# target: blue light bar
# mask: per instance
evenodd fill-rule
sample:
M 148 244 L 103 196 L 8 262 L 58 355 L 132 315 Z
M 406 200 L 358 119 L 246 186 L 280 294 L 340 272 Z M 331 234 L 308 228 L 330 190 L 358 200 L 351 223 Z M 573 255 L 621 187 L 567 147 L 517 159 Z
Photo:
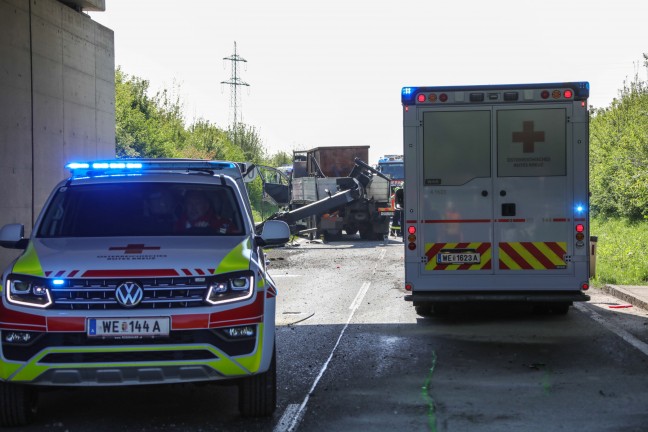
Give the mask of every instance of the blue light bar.
M 74 177 L 87 177 L 111 175 L 119 175 L 140 174 L 146 170 L 169 171 L 218 171 L 230 169 L 239 169 L 237 164 L 231 162 L 187 159 L 144 159 L 140 160 L 108 160 L 89 162 L 76 162 L 68 163 L 65 167 L 70 170 Z
M 87 169 L 89 168 L 89 164 L 87 163 L 70 163 L 66 165 L 65 164 L 65 168 L 72 170 L 83 169 Z
M 53 285 L 58 286 L 64 285 L 65 281 L 66 280 L 60 279 L 55 279 L 52 281 Z

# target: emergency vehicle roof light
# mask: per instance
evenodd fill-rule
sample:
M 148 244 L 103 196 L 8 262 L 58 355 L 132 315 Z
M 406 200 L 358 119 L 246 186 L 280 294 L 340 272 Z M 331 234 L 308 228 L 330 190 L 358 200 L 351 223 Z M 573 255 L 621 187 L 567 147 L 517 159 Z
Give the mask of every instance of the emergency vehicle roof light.
M 218 171 L 238 167 L 233 163 L 229 162 L 202 160 L 180 159 L 151 159 L 133 160 L 123 159 L 121 160 L 108 160 L 88 162 L 76 162 L 68 163 L 65 167 L 70 170 L 74 177 L 88 177 L 100 175 L 127 174 L 135 174 L 140 173 L 145 170 L 169 170 L 178 171 L 201 170 Z

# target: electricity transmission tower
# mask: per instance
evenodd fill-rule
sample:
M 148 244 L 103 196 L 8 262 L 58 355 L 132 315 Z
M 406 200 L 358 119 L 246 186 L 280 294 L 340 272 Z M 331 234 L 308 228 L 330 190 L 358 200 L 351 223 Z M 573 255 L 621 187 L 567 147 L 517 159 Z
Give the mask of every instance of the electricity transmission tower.
M 230 106 L 233 112 L 233 119 L 232 128 L 234 136 L 234 144 L 237 144 L 236 139 L 238 122 L 239 118 L 240 102 L 239 87 L 244 86 L 249 87 L 249 84 L 241 80 L 239 73 L 239 63 L 243 62 L 247 64 L 247 60 L 241 57 L 237 53 L 237 49 L 236 42 L 234 42 L 234 54 L 229 57 L 224 57 L 223 60 L 231 62 L 231 76 L 229 81 L 222 81 L 221 84 L 230 85 Z

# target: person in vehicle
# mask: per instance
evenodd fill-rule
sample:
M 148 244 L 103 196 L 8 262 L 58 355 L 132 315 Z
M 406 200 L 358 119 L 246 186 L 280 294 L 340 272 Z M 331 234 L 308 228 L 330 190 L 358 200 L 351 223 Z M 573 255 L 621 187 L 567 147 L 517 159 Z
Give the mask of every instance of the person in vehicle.
M 227 234 L 235 232 L 235 227 L 230 219 L 219 216 L 214 210 L 209 199 L 205 193 L 201 191 L 188 191 L 185 196 L 183 212 L 177 221 L 175 227 L 175 232 L 187 232 L 198 231 L 213 234 Z

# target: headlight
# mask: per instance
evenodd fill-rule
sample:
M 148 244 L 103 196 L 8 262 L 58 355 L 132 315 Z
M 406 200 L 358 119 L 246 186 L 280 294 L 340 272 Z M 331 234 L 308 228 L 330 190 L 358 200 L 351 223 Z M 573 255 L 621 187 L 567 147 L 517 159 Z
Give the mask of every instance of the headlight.
M 19 275 L 10 275 L 7 281 L 8 290 L 6 295 L 9 303 L 26 306 L 45 308 L 52 304 L 50 289 L 46 280 L 42 279 Z
M 223 275 L 214 277 L 210 282 L 208 292 L 205 300 L 211 304 L 220 304 L 235 301 L 248 299 L 252 296 L 254 284 L 254 276 L 252 272 L 242 272 L 240 273 Z

